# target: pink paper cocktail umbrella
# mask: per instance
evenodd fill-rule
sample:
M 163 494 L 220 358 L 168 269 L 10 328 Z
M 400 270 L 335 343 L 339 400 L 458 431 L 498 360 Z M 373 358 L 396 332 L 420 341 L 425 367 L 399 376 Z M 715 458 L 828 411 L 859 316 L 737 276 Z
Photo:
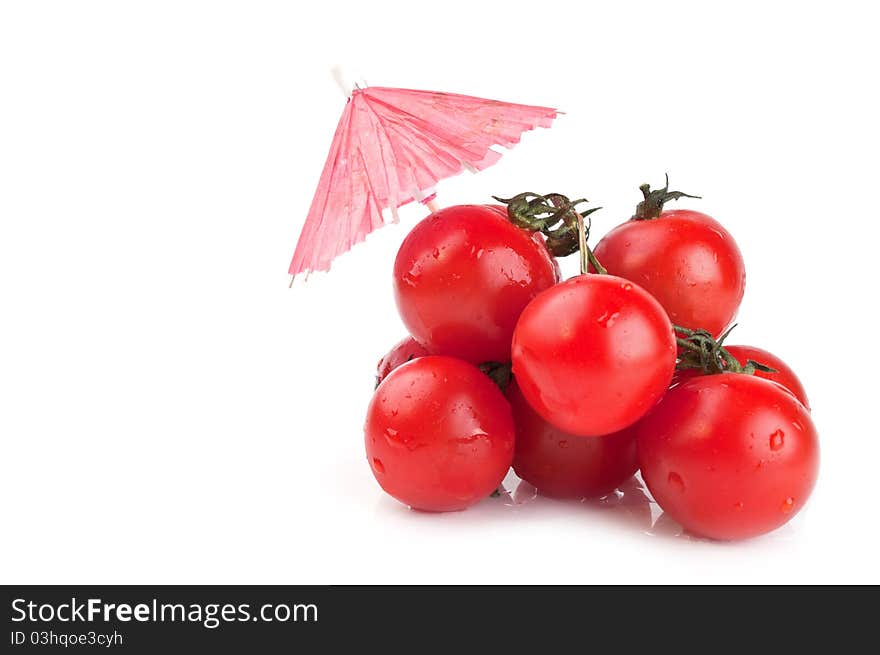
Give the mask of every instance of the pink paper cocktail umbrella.
M 333 259 L 364 239 L 369 233 L 385 224 L 382 211 L 388 208 L 396 222 L 396 208 L 417 199 L 435 211 L 433 187 L 437 182 L 467 169 L 473 171 L 482 170 L 499 160 L 500 153 L 492 149 L 493 144 L 510 147 L 519 142 L 522 133 L 537 127 L 549 127 L 558 112 L 554 109 L 492 100 L 457 94 L 381 87 L 357 87 L 353 91 L 338 124 L 324 168 L 289 268 L 290 275 L 328 270 Z

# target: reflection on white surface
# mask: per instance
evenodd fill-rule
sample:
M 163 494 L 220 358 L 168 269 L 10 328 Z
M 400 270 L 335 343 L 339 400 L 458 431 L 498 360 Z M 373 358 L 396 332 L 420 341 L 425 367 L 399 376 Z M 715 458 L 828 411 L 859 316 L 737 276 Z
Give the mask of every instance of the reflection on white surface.
M 531 484 L 517 477 L 511 470 L 498 489 L 498 494 L 487 498 L 471 508 L 458 512 L 440 513 L 414 511 L 384 494 L 378 494 L 377 512 L 382 513 L 390 512 L 401 517 L 409 516 L 429 524 L 490 525 L 508 525 L 512 535 L 524 524 L 563 520 L 585 528 L 590 524 L 599 528 L 616 528 L 623 532 L 677 542 L 686 542 L 718 548 L 729 546 L 751 547 L 758 543 L 786 543 L 796 539 L 799 524 L 803 519 L 801 513 L 787 524 L 768 534 L 746 540 L 732 541 L 720 541 L 704 538 L 689 532 L 663 511 L 655 501 L 638 473 L 623 483 L 612 493 L 602 498 L 560 499 L 544 496 Z
M 721 542 L 701 537 L 690 533 L 661 509 L 652 496 L 638 473 L 623 483 L 612 494 L 599 498 L 584 498 L 577 500 L 568 500 L 545 497 L 531 484 L 517 477 L 511 470 L 499 489 L 499 497 L 492 497 L 480 504 L 480 508 L 499 513 L 516 512 L 552 512 L 556 509 L 573 512 L 573 516 L 577 518 L 577 508 L 587 509 L 597 519 L 617 524 L 625 528 L 636 530 L 648 536 L 712 544 L 739 543 L 743 542 Z M 771 539 L 777 541 L 790 539 L 795 534 L 800 515 L 791 522 L 768 534 L 747 541 Z
M 499 489 L 499 497 L 491 498 L 487 502 L 499 502 L 507 510 L 511 509 L 522 511 L 527 505 L 529 509 L 549 505 L 578 505 L 608 520 L 629 526 L 651 536 L 675 538 L 697 539 L 685 531 L 684 528 L 663 512 L 651 496 L 638 474 L 627 480 L 611 494 L 597 499 L 585 498 L 578 500 L 564 500 L 545 497 L 530 483 L 520 479 L 511 470 Z

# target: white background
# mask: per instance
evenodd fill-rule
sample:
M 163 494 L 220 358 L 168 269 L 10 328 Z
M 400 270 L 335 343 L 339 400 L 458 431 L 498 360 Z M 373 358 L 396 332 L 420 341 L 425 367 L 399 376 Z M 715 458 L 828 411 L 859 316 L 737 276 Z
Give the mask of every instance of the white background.
M 458 3 L 326 2 L 5 2 L 0 10 L 0 341 L 0 581 L 7 583 L 712 582 L 880 582 L 876 466 L 880 451 L 877 408 L 878 124 L 876 23 L 866 2 Z M 594 217 L 596 237 L 631 215 L 641 182 L 659 183 L 667 170 L 675 186 L 705 198 L 685 204 L 714 215 L 735 235 L 745 255 L 749 280 L 735 339 L 775 351 L 796 368 L 808 390 L 824 448 L 820 481 L 805 512 L 773 535 L 742 543 L 719 544 L 676 537 L 674 525 L 651 526 L 649 506 L 625 495 L 622 505 L 491 499 L 464 513 L 434 516 L 412 512 L 382 494 L 364 460 L 361 428 L 377 358 L 405 333 L 394 308 L 389 275 L 396 247 L 425 210 L 417 205 L 402 209 L 402 224 L 381 230 L 323 274 L 288 289 L 286 270 L 344 100 L 328 71 L 334 63 L 347 66 L 372 84 L 444 90 L 559 107 L 567 112 L 552 129 L 531 133 L 495 167 L 440 184 L 439 203 L 478 202 L 528 189 L 588 196 L 606 208 Z

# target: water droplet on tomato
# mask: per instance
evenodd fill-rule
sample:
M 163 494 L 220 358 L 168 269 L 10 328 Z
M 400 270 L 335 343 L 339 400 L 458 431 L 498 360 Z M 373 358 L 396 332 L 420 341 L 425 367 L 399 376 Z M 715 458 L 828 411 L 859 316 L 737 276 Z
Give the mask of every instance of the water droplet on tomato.
M 685 489 L 685 485 L 683 479 L 678 473 L 674 472 L 670 472 L 667 479 L 670 486 L 676 489 L 679 493 L 684 493 Z
M 435 259 L 439 258 L 440 253 L 438 248 L 435 247 L 432 251 L 432 255 Z
M 388 427 L 390 428 L 386 428 L 385 432 L 386 436 L 387 436 L 391 438 L 396 438 L 398 434 L 398 430 Z
M 625 291 L 629 291 L 633 289 L 633 285 L 630 283 L 625 283 L 620 287 Z
M 373 458 L 372 463 L 373 468 L 376 473 L 383 474 L 385 471 L 384 465 L 382 464 L 381 460 L 377 458 Z
M 778 429 L 770 435 L 770 449 L 773 451 L 777 451 L 781 449 L 784 445 L 784 431 Z
M 797 421 L 793 421 L 792 424 L 797 430 L 802 431 L 803 431 L 803 426 Z
M 568 441 L 566 440 L 561 440 L 558 442 L 558 446 L 563 449 L 568 447 Z
M 789 513 L 793 510 L 794 500 L 792 497 L 787 497 L 783 503 L 782 508 L 782 512 Z
M 605 311 L 597 320 L 598 324 L 603 327 L 611 327 L 618 316 L 620 312 L 613 312 Z
M 741 501 L 739 501 L 735 503 L 734 508 L 739 511 L 742 511 L 744 507 L 744 503 Z
M 476 258 L 479 260 L 482 256 L 484 253 L 484 251 L 481 247 L 476 253 Z

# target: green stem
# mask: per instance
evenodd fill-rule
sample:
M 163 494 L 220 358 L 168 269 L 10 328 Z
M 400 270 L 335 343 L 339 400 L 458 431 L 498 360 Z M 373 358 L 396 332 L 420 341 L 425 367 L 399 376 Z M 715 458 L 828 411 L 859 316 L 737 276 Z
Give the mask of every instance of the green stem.
M 643 199 L 637 206 L 635 214 L 633 217 L 636 220 L 650 220 L 659 217 L 662 212 L 665 203 L 672 200 L 677 200 L 683 197 L 699 199 L 700 196 L 692 195 L 678 191 L 669 191 L 668 173 L 667 175 L 664 188 L 652 190 L 649 184 L 643 184 L 639 188 L 643 195 Z
M 677 369 L 681 370 L 694 369 L 700 370 L 705 374 L 734 373 L 752 375 L 757 370 L 768 372 L 776 372 L 775 370 L 762 364 L 749 360 L 744 367 L 722 344 L 735 326 L 731 327 L 717 340 L 712 337 L 711 333 L 703 329 L 693 330 L 679 326 L 673 325 L 674 332 L 676 332 L 676 342 L 683 351 L 688 351 L 681 354 L 677 363 Z M 678 334 L 686 335 L 680 338 Z
M 578 236 L 578 244 L 580 259 L 580 266 L 581 274 L 587 274 L 589 270 L 589 250 L 587 246 L 586 231 L 583 216 L 575 210 L 573 210 L 577 218 Z
M 545 195 L 529 192 L 525 192 L 509 198 L 493 196 L 494 199 L 506 205 L 509 220 L 519 227 L 535 232 L 540 231 L 546 238 L 545 244 L 549 252 L 555 257 L 567 256 L 577 251 L 580 255 L 580 269 L 583 274 L 588 273 L 590 265 L 600 274 L 604 274 L 608 271 L 600 264 L 588 246 L 591 223 L 590 215 L 600 207 L 578 211 L 576 207 L 588 201 L 584 197 L 573 201 L 558 192 Z
M 587 253 L 590 262 L 598 274 L 608 274 L 607 268 L 606 270 L 601 264 L 595 256 L 592 250 L 588 248 Z

